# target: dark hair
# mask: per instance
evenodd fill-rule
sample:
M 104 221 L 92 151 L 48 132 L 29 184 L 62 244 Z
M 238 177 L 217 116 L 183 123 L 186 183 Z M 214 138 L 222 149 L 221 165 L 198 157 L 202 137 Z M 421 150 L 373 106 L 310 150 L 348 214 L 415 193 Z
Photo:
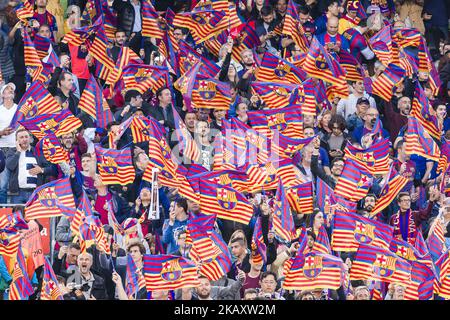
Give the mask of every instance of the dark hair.
M 244 298 L 246 294 L 257 294 L 257 290 L 254 288 L 248 288 L 246 290 L 245 288 L 244 294 Z
M 260 277 L 260 279 L 261 281 L 265 279 L 267 277 L 271 275 L 274 277 L 275 281 L 277 281 L 277 276 L 275 272 L 269 271 L 265 271 L 267 272 L 262 273 Z
M 82 153 L 81 159 L 86 158 L 92 158 L 92 155 L 89 153 L 84 153 L 83 155 Z
M 49 25 L 45 23 L 43 24 L 41 24 L 38 29 L 39 30 L 41 30 L 42 27 L 47 27 L 51 32 L 51 29 Z
M 16 138 L 17 137 L 19 133 L 23 132 L 27 132 L 30 136 L 30 133 L 24 128 L 20 128 L 22 129 L 18 129 L 15 134 Z
M 127 247 L 127 252 L 130 252 L 131 248 L 136 246 L 139 247 L 139 250 L 142 255 L 143 255 L 147 252 L 146 251 L 145 247 L 141 242 L 138 241 L 130 243 Z
M 305 296 L 309 295 L 313 297 L 314 300 L 316 300 L 315 297 L 311 291 L 302 291 L 298 296 L 296 299 L 297 300 L 302 300 Z
M 261 16 L 265 16 L 264 17 L 269 15 L 273 13 L 273 9 L 272 6 L 263 6 L 261 9 Z
M 187 35 L 189 31 L 187 28 L 181 27 L 174 27 L 174 31 L 178 29 L 181 30 L 181 31 L 183 35 Z
M 118 28 L 114 33 L 116 36 L 117 34 L 118 33 L 122 32 L 126 34 L 126 31 L 124 29 L 120 28 Z
M 326 2 L 326 11 L 328 11 L 328 8 L 334 4 L 335 3 L 337 3 L 339 6 L 339 1 L 337 0 L 329 0 L 327 1 Z
M 334 158 L 331 163 L 331 167 L 333 167 L 334 164 L 339 161 L 345 162 L 344 159 L 345 158 L 339 157 L 335 158 Z
M 81 250 L 81 248 L 79 244 L 77 243 L 69 243 L 68 248 L 68 250 L 72 249 Z
M 66 279 L 63 277 L 59 275 L 55 275 L 58 283 L 62 283 L 62 284 L 66 285 Z
M 183 208 L 186 213 L 188 209 L 188 207 L 187 200 L 184 198 L 176 198 L 178 199 L 174 200 L 176 205 L 179 207 Z
M 299 14 L 300 13 L 306 15 L 310 14 L 310 12 L 309 8 L 303 6 L 299 6 L 297 10 Z
M 375 194 L 371 193 L 367 194 L 364 198 L 364 202 L 368 197 L 371 197 L 375 199 L 376 201 L 377 198 Z
M 167 87 L 162 87 L 160 88 L 156 91 L 155 95 L 159 98 L 159 97 L 162 93 L 162 92 L 167 89 L 171 90 Z
M 23 216 L 25 207 L 24 205 L 17 205 L 13 207 L 12 210 L 13 212 L 17 212 L 19 211 Z
M 61 85 L 61 81 L 65 80 L 65 78 L 66 74 L 70 75 L 70 73 L 65 71 L 62 71 L 59 76 L 58 79 L 58 85 Z
M 131 101 L 131 98 L 135 98 L 139 96 L 143 96 L 142 95 L 139 91 L 132 89 L 133 90 L 129 90 L 125 93 L 124 100 L 127 102 Z
M 346 122 L 344 117 L 340 115 L 336 114 L 331 117 L 331 118 L 328 126 L 331 130 L 336 123 L 342 132 L 343 131 L 346 129 Z
M 116 121 L 112 121 L 108 123 L 106 127 L 107 131 L 108 131 L 110 130 L 112 126 L 116 125 L 120 125 L 120 122 Z
M 234 238 L 230 240 L 230 244 L 237 243 L 238 243 L 242 246 L 245 246 L 245 243 L 243 238 L 239 237 L 235 238 Z
M 314 241 L 316 241 L 316 237 L 315 233 L 311 230 L 307 230 L 307 236 L 311 236 L 312 237 Z
M 180 229 L 182 230 L 178 231 L 177 235 L 177 239 L 181 238 L 180 237 L 180 235 L 185 234 L 188 232 L 184 229 Z
M 313 227 L 314 222 L 316 215 L 323 212 L 318 208 L 314 208 L 313 213 L 307 216 L 306 221 L 308 227 Z
M 409 193 L 407 192 L 400 192 L 397 197 L 397 202 L 401 202 L 400 201 L 401 198 L 406 196 L 410 197 Z

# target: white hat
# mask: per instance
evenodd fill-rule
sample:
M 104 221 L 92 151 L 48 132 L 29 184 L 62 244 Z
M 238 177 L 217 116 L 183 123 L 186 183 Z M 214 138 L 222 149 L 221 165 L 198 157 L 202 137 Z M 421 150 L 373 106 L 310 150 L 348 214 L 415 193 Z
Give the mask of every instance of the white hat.
M 3 95 L 3 93 L 7 86 L 11 86 L 15 92 L 16 88 L 16 85 L 14 83 L 10 82 L 6 84 L 0 89 L 0 95 Z

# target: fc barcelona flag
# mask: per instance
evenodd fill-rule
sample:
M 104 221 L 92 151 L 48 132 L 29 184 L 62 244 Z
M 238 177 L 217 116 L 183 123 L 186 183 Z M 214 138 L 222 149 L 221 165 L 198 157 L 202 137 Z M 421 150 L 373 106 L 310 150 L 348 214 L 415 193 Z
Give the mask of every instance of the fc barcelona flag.
M 405 70 L 395 64 L 391 63 L 387 67 L 382 74 L 375 79 L 372 85 L 372 94 L 376 94 L 381 98 L 386 101 L 390 101 L 392 97 L 393 89 L 403 78 L 405 74 Z
M 315 37 L 314 37 L 306 57 L 303 65 L 303 69 L 307 72 L 309 76 L 320 79 L 335 85 L 341 86 L 345 86 L 345 72 L 339 64 L 325 49 Z
M 155 9 L 149 0 L 144 0 L 141 2 L 142 8 L 142 37 L 149 37 L 157 39 L 162 39 L 164 35 L 164 31 L 159 20 L 159 16 Z
M 258 217 L 255 224 L 252 237 L 252 257 L 253 263 L 258 262 L 262 262 L 264 265 L 267 261 L 267 247 L 264 241 L 264 239 L 262 231 L 262 225 L 261 221 L 262 217 Z
M 27 221 L 34 219 L 56 217 L 64 215 L 71 217 L 75 212 L 75 203 L 69 177 L 68 177 L 50 182 L 41 186 L 37 187 L 26 204 L 25 207 L 25 213 Z
M 350 159 L 357 163 L 360 166 L 373 175 L 378 174 L 385 174 L 389 172 L 389 152 L 390 144 L 388 139 L 382 138 L 380 139 L 376 139 L 369 148 L 364 149 L 357 147 L 350 143 L 346 144 L 344 158 L 345 160 Z
M 226 15 L 225 11 L 207 10 L 191 12 L 177 14 L 173 22 L 174 26 L 184 27 L 189 29 L 194 39 L 197 44 L 201 43 L 226 29 L 228 26 L 228 24 L 222 22 Z
M 347 51 L 342 49 L 339 53 L 339 63 L 344 70 L 346 71 L 346 75 L 345 76 L 347 81 L 363 81 L 364 77 L 364 72 L 360 64 L 356 58 Z
M 21 125 L 29 131 L 38 139 L 42 139 L 48 134 L 54 133 L 58 137 L 72 132 L 82 126 L 81 120 L 77 118 L 67 109 L 66 109 L 57 114 L 44 114 L 33 117 L 26 120 L 22 120 L 18 121 Z
M 132 183 L 135 177 L 135 171 L 132 160 L 131 151 L 129 147 L 122 150 L 106 149 L 96 145 L 95 148 L 98 170 L 103 183 L 106 185 L 117 184 L 126 185 Z
M 442 216 L 438 215 L 435 219 L 433 223 L 430 227 L 428 237 L 426 241 L 429 251 L 434 262 L 436 262 L 443 253 L 447 250 L 446 243 L 444 235 L 445 235 L 444 227 L 442 221 Z
M 430 160 L 438 162 L 440 157 L 440 151 L 438 146 L 430 135 L 419 122 L 415 117 L 410 116 L 408 119 L 408 125 L 407 130 L 405 133 L 406 148 L 405 149 L 406 154 L 416 154 L 424 157 Z
M 344 278 L 344 267 L 342 259 L 331 255 L 317 252 L 311 252 L 304 255 L 299 252 L 296 257 L 295 257 L 283 283 L 283 288 L 286 290 L 312 290 L 320 288 L 325 288 L 335 290 L 342 286 Z
M 324 225 L 322 225 L 319 229 L 318 233 L 316 236 L 312 250 L 313 251 L 319 252 L 325 254 L 332 254 L 331 247 L 328 235 Z
M 307 78 L 305 72 L 291 63 L 268 52 L 265 52 L 255 76 L 258 81 L 269 82 L 286 82 L 294 84 L 301 84 Z
M 97 21 L 94 25 L 99 25 L 96 29 L 96 35 L 91 47 L 89 49 L 89 53 L 98 61 L 111 72 L 115 66 L 114 60 L 110 57 L 109 42 L 102 20 L 104 20 L 100 16 Z
M 297 139 L 291 138 L 282 134 L 276 132 L 272 138 L 271 147 L 272 147 L 271 152 L 271 159 L 275 159 L 278 160 L 280 156 L 283 159 L 290 158 L 294 158 L 295 154 L 313 141 L 316 136 L 309 137 L 302 139 Z
M 293 103 L 292 101 L 296 98 L 295 94 L 297 93 L 296 91 L 300 85 L 289 84 L 287 83 L 265 82 L 252 82 L 251 85 L 253 89 L 257 94 L 265 103 L 266 107 L 270 109 L 276 109 L 286 107 Z
M 54 164 L 58 164 L 64 162 L 69 162 L 69 156 L 67 151 L 61 146 L 60 142 L 56 136 L 52 133 L 47 133 L 47 135 L 40 140 L 36 145 L 35 151 L 38 157 L 43 154 L 46 160 Z
M 304 31 L 300 22 L 297 10 L 295 4 L 293 0 L 289 0 L 287 9 L 284 20 L 282 34 L 289 35 L 294 40 L 295 44 L 299 47 L 301 51 L 306 53 L 308 50 L 308 41 L 304 35 Z
M 230 108 L 231 98 L 230 86 L 228 83 L 222 82 L 212 78 L 201 78 L 197 77 L 192 88 L 192 92 L 188 92 L 191 96 L 191 102 L 193 108 L 209 108 L 217 110 L 227 110 Z
M 50 44 L 51 46 L 51 41 L 49 38 L 43 37 L 38 34 L 37 33 L 34 37 L 33 43 L 37 53 L 40 60 L 42 60 L 49 54 Z
M 44 271 L 41 293 L 41 300 L 63 300 L 63 295 L 59 286 L 59 284 L 55 274 L 52 267 L 47 258 L 45 258 Z
M 217 214 L 218 218 L 239 222 L 247 225 L 253 215 L 253 207 L 241 193 L 230 187 L 222 185 L 203 179 L 199 179 L 198 182 L 201 186 L 200 191 L 200 205 L 204 214 Z
M 437 294 L 441 297 L 446 299 L 450 299 L 450 268 L 449 270 L 450 264 L 450 250 L 446 250 L 435 263 L 438 278 L 436 282 L 437 290 Z
M 385 184 L 382 188 L 380 196 L 377 201 L 374 208 L 371 212 L 371 217 L 375 216 L 378 213 L 385 209 L 388 205 L 392 203 L 397 196 L 399 192 L 401 192 L 408 182 L 409 179 L 398 173 L 392 165 L 390 171 L 387 175 L 388 179 Z
M 313 213 L 313 191 L 312 182 L 309 182 L 295 186 L 290 187 L 286 189 L 286 193 L 291 209 L 299 213 L 305 214 L 309 214 Z
M 27 273 L 27 269 L 26 260 L 23 253 L 21 246 L 17 252 L 16 259 L 12 273 L 12 281 L 9 287 L 9 291 L 8 300 L 26 300 L 34 291 L 31 282 Z
M 167 67 L 151 66 L 150 65 L 134 64 L 131 63 L 123 68 L 123 79 L 126 89 L 129 90 L 133 89 L 139 91 L 142 95 L 146 92 L 151 89 L 154 94 L 158 89 L 167 86 L 169 76 Z
M 24 23 L 28 24 L 28 19 L 33 17 L 34 13 L 33 4 L 32 4 L 27 0 L 25 0 L 17 5 L 14 9 L 15 12 L 18 19 Z
M 213 0 L 209 1 L 198 1 L 197 4 L 192 11 L 195 12 L 208 10 L 223 11 L 225 12 L 225 17 L 220 21 L 219 25 L 225 24 L 227 29 L 231 30 L 240 26 L 241 24 L 241 20 L 237 14 L 237 9 L 235 4 L 230 2 L 226 0 Z M 221 26 L 218 28 L 222 28 Z
M 415 89 L 415 93 L 414 98 L 412 102 L 411 116 L 415 117 L 417 120 L 430 135 L 434 138 L 440 140 L 441 136 L 441 132 L 440 132 L 437 118 L 436 113 L 430 104 L 428 99 L 425 94 L 419 82 L 417 81 Z
M 147 117 L 140 116 L 136 117 L 130 118 L 130 127 L 133 139 L 133 143 L 139 143 L 155 139 L 159 140 L 166 135 L 165 130 L 157 120 L 151 116 Z
M 106 128 L 107 124 L 111 122 L 114 118 L 109 106 L 105 99 L 104 99 L 102 91 L 94 77 L 91 75 L 85 87 L 78 105 L 80 109 L 84 111 L 96 121 L 98 127 L 102 128 Z
M 390 24 L 382 29 L 369 40 L 369 42 L 375 54 L 380 61 L 387 67 L 394 60 L 393 55 L 393 47 L 392 30 Z
M 183 97 L 184 106 L 186 107 L 188 111 L 193 111 L 192 104 L 192 92 L 196 79 L 196 78 L 201 66 L 201 62 L 198 61 L 192 66 L 174 82 L 173 87 L 181 93 Z
M 359 164 L 355 161 L 351 159 L 347 159 L 345 162 L 344 168 L 339 178 L 334 190 L 335 194 L 343 197 L 349 200 L 353 201 L 357 201 L 361 199 L 365 196 L 372 185 L 373 181 L 372 174 Z
M 406 260 L 398 256 L 387 249 L 376 246 L 361 244 L 357 252 L 350 271 L 350 280 L 374 280 L 390 282 L 399 282 L 407 285 L 411 279 L 411 264 Z
M 32 42 L 28 33 L 24 27 L 23 31 L 24 55 L 24 61 L 27 68 L 27 73 L 29 73 L 33 81 L 37 81 L 43 69 L 42 63 L 37 52 L 33 42 Z
M 181 74 L 184 74 L 186 72 L 199 61 L 201 62 L 199 73 L 202 77 L 213 78 L 220 72 L 220 67 L 213 62 L 201 56 L 188 44 L 184 41 L 180 39 L 179 46 L 179 52 L 178 56 L 179 68 Z
M 147 291 L 164 290 L 175 290 L 181 288 L 198 287 L 200 283 L 198 282 L 197 268 L 193 261 L 187 259 L 182 257 L 170 255 L 144 255 L 143 259 L 144 269 L 143 268 Z
M 142 271 L 138 269 L 136 265 L 131 256 L 132 255 L 127 255 L 126 279 L 126 292 L 128 297 L 135 299 L 138 293 L 142 288 L 146 288 L 145 281 Z
M 347 212 L 343 212 L 340 210 L 336 210 L 334 220 L 334 226 L 331 243 L 333 251 L 356 252 L 359 246 L 364 245 L 369 245 L 378 247 L 388 249 L 393 237 L 393 227 L 383 223 L 363 217 L 355 213 Z
M 290 206 L 286 194 L 285 189 L 280 179 L 278 183 L 278 187 L 274 201 L 273 227 L 275 232 L 279 234 L 279 236 L 288 241 L 291 241 L 295 236 L 295 227 L 292 215 Z
M 47 90 L 39 81 L 34 81 L 31 85 L 26 92 L 22 97 L 18 105 L 17 110 L 9 126 L 14 129 L 17 129 L 18 125 L 18 121 L 26 120 L 35 116 L 43 114 L 50 114 L 59 113 L 62 108 L 54 98 Z
M 178 145 L 178 149 L 181 154 L 187 159 L 197 162 L 200 160 L 200 156 L 201 154 L 198 146 L 196 142 L 191 135 L 187 128 L 185 124 L 179 115 L 176 109 L 172 106 L 173 113 L 175 125 L 175 133 L 177 137 Z

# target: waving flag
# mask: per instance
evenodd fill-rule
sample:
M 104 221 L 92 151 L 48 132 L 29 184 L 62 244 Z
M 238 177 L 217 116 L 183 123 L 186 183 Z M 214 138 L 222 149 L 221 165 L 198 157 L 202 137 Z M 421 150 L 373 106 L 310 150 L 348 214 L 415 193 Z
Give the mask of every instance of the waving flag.
M 199 284 L 196 265 L 190 260 L 181 257 L 169 255 L 144 255 L 143 259 L 144 267 L 144 276 L 145 278 L 147 291 L 162 290 L 175 290 L 180 288 L 197 287 Z
M 316 234 L 316 239 L 313 246 L 312 251 L 319 252 L 325 254 L 332 254 L 331 247 L 328 235 L 324 225 L 322 225 L 319 229 L 319 231 L 317 235 Z
M 8 300 L 26 300 L 34 291 L 31 282 L 27 273 L 26 259 L 25 258 L 21 246 L 17 252 L 16 261 L 12 273 L 12 281 L 9 287 L 9 293 Z
M 48 38 L 43 37 L 38 34 L 37 33 L 34 37 L 33 43 L 37 53 L 40 60 L 43 60 L 49 53 L 49 51 L 51 43 L 50 39 Z
M 275 133 L 272 139 L 271 146 L 271 158 L 278 160 L 279 157 L 283 159 L 292 159 L 296 153 L 312 142 L 316 136 L 306 138 L 302 139 L 297 139 L 291 138 L 282 134 L 275 132 Z
M 118 184 L 124 185 L 132 183 L 135 177 L 135 171 L 132 160 L 130 147 L 122 150 L 104 149 L 97 145 L 96 144 L 95 149 L 97 161 L 97 167 L 102 181 L 105 185 Z
M 138 270 L 136 265 L 131 256 L 132 255 L 127 255 L 126 279 L 126 292 L 128 297 L 136 298 L 137 294 L 141 289 L 146 287 L 145 279 L 142 273 L 142 270 Z
M 21 2 L 14 8 L 17 18 L 24 23 L 28 23 L 28 19 L 33 17 L 34 15 L 34 11 L 33 6 L 28 0 L 24 0 L 26 1 Z
M 280 235 L 284 240 L 290 241 L 294 238 L 295 232 L 295 227 L 292 215 L 290 206 L 287 198 L 285 190 L 280 180 L 279 179 L 276 195 L 274 201 L 274 206 L 273 225 L 274 231 Z
M 408 125 L 407 130 L 405 133 L 405 137 L 406 145 L 405 150 L 406 154 L 416 154 L 424 157 L 431 160 L 438 162 L 440 157 L 440 151 L 438 146 L 433 139 L 415 117 L 410 116 L 408 119 Z
M 5 230 L 1 231 L 0 229 L 0 255 L 12 257 L 16 255 L 17 251 L 18 250 L 21 243 L 22 236 L 18 233 L 8 234 Z
M 183 74 L 189 70 L 193 66 L 198 62 L 201 62 L 199 72 L 203 77 L 210 78 L 214 78 L 220 71 L 220 67 L 213 62 L 201 56 L 188 44 L 184 41 L 180 39 L 179 46 L 179 61 L 178 59 L 179 65 L 180 73 Z
M 446 243 L 444 235 L 445 233 L 443 225 L 441 221 L 442 217 L 440 214 L 435 219 L 433 224 L 430 228 L 428 237 L 426 241 L 429 251 L 434 262 L 436 262 L 443 253 L 447 250 Z
M 133 139 L 133 143 L 139 143 L 152 140 L 153 139 L 159 139 L 165 136 L 165 129 L 158 122 L 155 118 L 151 117 L 146 117 L 140 116 L 138 117 L 133 117 L 130 121 L 129 126 L 131 130 Z
M 143 94 L 151 89 L 154 94 L 158 89 L 167 86 L 169 76 L 167 67 L 152 66 L 148 65 L 136 64 L 131 64 L 131 63 L 123 68 L 123 79 L 125 86 L 126 90 L 136 90 Z
M 80 213 L 81 221 L 79 227 L 80 246 L 82 252 L 86 252 L 86 249 L 93 244 L 96 243 L 99 250 L 111 255 L 110 246 L 106 238 L 106 235 L 102 224 L 100 220 L 100 217 L 93 214 L 93 209 L 85 192 L 83 195 L 83 199 L 80 203 L 77 209 L 77 217 Z
M 299 213 L 305 214 L 309 214 L 313 213 L 313 191 L 312 182 L 306 182 L 308 183 L 301 184 L 296 186 L 290 187 L 286 189 L 286 195 L 288 199 L 291 209 Z
M 267 259 L 267 247 L 264 241 L 262 230 L 262 226 L 261 221 L 262 217 L 258 217 L 255 224 L 252 237 L 252 246 L 251 244 L 252 251 L 252 255 L 253 263 L 261 262 L 266 265 Z
M 449 250 L 446 250 L 439 258 L 435 263 L 438 278 L 437 279 L 436 284 L 437 294 L 441 297 L 446 299 L 450 299 L 450 272 L 449 268 L 450 264 L 450 257 Z
M 354 213 L 348 212 L 343 212 L 340 210 L 336 210 L 334 220 L 334 226 L 331 243 L 333 251 L 356 252 L 359 246 L 366 245 L 376 246 L 382 248 L 388 249 L 393 236 L 393 227 L 377 221 L 366 218 Z
M 14 129 L 17 129 L 19 120 L 20 121 L 26 120 L 37 115 L 46 114 L 59 113 L 62 108 L 57 102 L 44 87 L 40 82 L 34 81 L 23 96 L 18 104 L 17 110 L 9 126 Z
M 287 9 L 286 14 L 284 20 L 282 34 L 289 35 L 294 40 L 295 44 L 299 47 L 302 52 L 308 52 L 308 41 L 304 35 L 304 31 L 300 22 L 297 10 L 295 4 L 293 0 L 289 0 Z
M 345 162 L 344 168 L 339 178 L 334 190 L 335 194 L 343 197 L 349 200 L 353 201 L 357 201 L 363 198 L 368 192 L 373 182 L 373 178 L 371 173 L 364 168 L 355 161 L 351 159 L 347 159 Z
M 342 49 L 339 53 L 339 63 L 341 66 L 346 72 L 345 76 L 347 81 L 363 81 L 364 77 L 364 72 L 360 64 L 356 58 L 347 51 Z
M 191 94 L 192 108 L 209 108 L 219 110 L 229 110 L 231 102 L 231 97 L 230 86 L 227 82 L 222 82 L 212 78 L 196 78 L 191 92 L 187 94 Z
M 344 160 L 350 159 L 369 172 L 373 175 L 378 174 L 387 174 L 389 171 L 389 152 L 390 144 L 388 139 L 380 138 L 382 139 L 375 139 L 372 145 L 365 149 L 357 147 L 350 143 L 347 143 L 345 149 Z M 374 129 L 375 132 L 375 126 Z
M 239 222 L 244 224 L 248 224 L 253 214 L 253 208 L 252 206 L 241 193 L 230 187 L 223 185 L 222 186 L 216 183 L 203 179 L 199 179 L 198 182 L 201 186 L 200 191 L 200 205 L 204 214 L 217 214 L 218 218 Z
M 41 293 L 41 300 L 63 300 L 63 296 L 59 286 L 58 281 L 51 265 L 47 258 L 45 258 L 44 271 Z
M 80 226 L 84 223 L 86 216 L 92 216 L 94 215 L 93 210 L 88 197 L 85 191 L 83 189 L 83 192 L 80 198 L 78 206 L 75 214 L 71 220 L 70 223 L 70 227 L 72 234 L 77 235 L 81 234 L 80 233 Z
M 102 128 L 106 128 L 107 124 L 113 121 L 113 115 L 108 104 L 104 98 L 101 89 L 93 76 L 91 75 L 84 89 L 80 100 L 78 106 L 82 110 L 92 117 L 96 122 L 98 127 Z
M 417 80 L 416 85 L 414 98 L 412 102 L 411 116 L 415 117 L 417 120 L 430 135 L 434 138 L 439 140 L 441 136 L 441 129 L 440 131 L 436 116 L 436 113 L 433 108 L 431 108 L 429 101 L 422 89 L 420 84 Z
M 113 70 L 110 71 L 106 80 L 106 84 L 110 85 L 110 88 L 113 89 L 119 83 L 122 76 L 123 70 L 128 64 L 133 63 L 144 63 L 129 47 L 124 46 L 120 48 L 119 55 Z
M 159 16 L 155 9 L 151 3 L 151 2 L 147 0 L 143 0 L 141 3 L 142 7 L 142 37 L 149 37 L 157 39 L 162 39 L 164 35 L 164 31 L 159 20 Z
M 350 280 L 374 280 L 390 282 L 398 282 L 408 284 L 411 278 L 411 266 L 407 260 L 403 259 L 386 249 L 380 247 L 361 244 L 357 252 L 350 271 Z
M 276 109 L 286 107 L 290 105 L 297 97 L 298 89 L 302 85 L 296 85 L 284 83 L 268 82 L 252 82 L 251 85 L 254 90 L 265 103 L 266 107 L 270 109 Z
M 67 108 L 59 113 L 55 114 L 44 114 L 36 116 L 35 117 L 18 121 L 21 125 L 29 131 L 38 139 L 42 139 L 48 134 L 52 134 L 52 133 L 58 137 L 72 132 L 82 126 L 80 119 L 76 118 Z
M 393 58 L 392 54 L 394 53 L 392 49 L 393 45 L 392 35 L 392 30 L 390 25 L 387 25 L 371 38 L 370 38 L 369 42 L 374 52 L 377 57 L 386 67 L 392 62 Z
M 179 152 L 183 154 L 183 158 L 184 157 L 191 160 L 195 162 L 199 162 L 201 153 L 198 146 L 196 142 L 191 135 L 187 128 L 185 124 L 174 107 L 172 107 L 175 125 L 175 133 L 177 138 L 178 144 L 178 148 Z
M 200 11 L 180 13 L 178 13 L 173 22 L 174 26 L 184 27 L 189 29 L 194 39 L 197 44 L 201 43 L 224 30 L 228 27 L 228 24 L 220 22 L 226 17 L 226 12 L 222 11 L 209 10 Z
M 309 76 L 320 79 L 335 85 L 344 86 L 345 82 L 345 73 L 339 64 L 325 49 L 315 37 L 314 37 L 306 57 L 303 65 L 303 69 L 307 72 Z
M 102 20 L 100 17 L 97 22 L 98 26 L 96 29 L 96 34 L 93 43 L 89 50 L 89 53 L 104 66 L 111 72 L 115 66 L 114 60 L 110 57 L 109 43 Z
M 393 89 L 403 78 L 405 74 L 405 70 L 395 64 L 391 63 L 387 67 L 382 74 L 375 79 L 372 85 L 372 94 L 376 94 L 381 98 L 386 101 L 390 101 L 392 97 Z
M 37 187 L 26 204 L 25 207 L 25 213 L 27 221 L 34 219 L 56 217 L 64 215 L 71 217 L 75 212 L 75 203 L 69 177 L 68 177 L 50 182 L 41 186 Z
M 219 25 L 225 24 L 228 30 L 233 29 L 241 25 L 241 21 L 237 13 L 237 9 L 235 4 L 230 2 L 226 0 L 213 0 L 209 1 L 199 1 L 192 11 L 195 12 L 208 10 L 223 11 L 225 12 L 225 17 L 220 21 Z
M 374 216 L 383 210 L 394 201 L 398 194 L 407 184 L 409 179 L 398 173 L 392 165 L 389 173 L 388 173 L 386 182 L 382 188 L 380 196 L 370 214 L 372 218 Z
M 68 153 L 61 145 L 59 140 L 54 134 L 49 132 L 46 136 L 39 140 L 36 146 L 35 151 L 38 157 L 43 154 L 46 160 L 54 164 L 58 164 L 63 162 L 65 163 L 69 162 L 69 157 Z
M 42 63 L 39 58 L 39 56 L 34 45 L 28 33 L 25 28 L 23 31 L 24 33 L 23 37 L 24 47 L 24 62 L 27 67 L 27 71 L 30 75 L 33 81 L 38 81 L 39 76 L 43 69 Z
M 294 84 L 300 84 L 306 79 L 306 75 L 304 71 L 285 60 L 274 55 L 268 52 L 265 52 L 260 65 L 256 72 L 255 76 L 258 81 L 271 82 L 286 82 Z
M 286 290 L 312 290 L 320 288 L 325 288 L 335 290 L 342 286 L 344 278 L 344 268 L 342 259 L 333 256 L 329 254 L 325 254 L 317 252 L 312 252 L 305 255 L 298 253 L 296 257 L 295 257 L 283 283 L 283 288 Z

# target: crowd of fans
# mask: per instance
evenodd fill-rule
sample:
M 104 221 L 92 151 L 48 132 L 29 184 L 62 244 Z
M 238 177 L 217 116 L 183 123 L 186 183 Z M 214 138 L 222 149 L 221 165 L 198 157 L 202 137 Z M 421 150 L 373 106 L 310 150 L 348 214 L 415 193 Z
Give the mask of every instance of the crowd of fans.
M 148 213 L 153 200 L 151 184 L 141 178 L 152 156 L 146 144 L 134 144 L 126 133 L 117 142 L 117 149 L 131 146 L 136 175 L 135 181 L 128 185 L 105 185 L 97 171 L 94 143 L 113 149 L 108 139 L 128 118 L 137 116 L 154 117 L 171 133 L 176 129 L 172 106 L 177 110 L 202 153 L 198 165 L 213 171 L 214 141 L 220 134 L 225 119 L 235 118 L 251 126 L 246 112 L 269 108 L 251 88 L 258 67 L 256 56 L 269 52 L 280 57 L 293 57 L 302 52 L 293 39 L 276 31 L 283 23 L 288 7 L 288 0 L 230 0 L 242 22 L 251 22 L 261 43 L 258 47 L 240 52 L 238 62 L 232 54 L 234 42 L 230 36 L 216 57 L 204 43 L 197 44 L 188 29 L 176 26 L 172 30 L 176 42 L 184 40 L 202 57 L 218 64 L 221 69 L 216 78 L 231 85 L 231 104 L 227 110 L 201 108 L 188 110 L 179 91 L 165 86 L 143 93 L 133 89 L 115 93 L 106 99 L 115 119 L 104 128 L 98 127 L 77 105 L 90 77 L 96 75 L 94 58 L 85 44 L 75 46 L 61 41 L 66 33 L 91 23 L 86 18 L 87 1 L 34 0 L 34 15 L 27 24 L 18 20 L 14 9 L 21 1 L 0 2 L 0 65 L 3 82 L 0 91 L 0 204 L 21 205 L 20 211 L 38 186 L 69 175 L 77 205 L 82 189 L 87 193 L 95 214 L 100 216 L 112 254 L 107 254 L 94 245 L 83 253 L 66 216 L 57 218 L 54 253 L 52 266 L 62 293 L 67 300 L 119 299 L 233 300 L 276 299 L 315 300 L 366 300 L 374 297 L 368 281 L 351 281 L 337 290 L 322 289 L 289 291 L 282 288 L 284 262 L 297 254 L 298 243 L 282 241 L 271 227 L 274 192 L 247 195 L 255 210 L 249 225 L 217 218 L 214 227 L 228 245 L 233 266 L 221 280 L 211 282 L 206 275 L 199 275 L 199 287 L 147 292 L 144 284 L 135 297 L 126 293 L 127 255 L 131 256 L 139 271 L 143 268 L 143 257 L 147 254 L 169 254 L 189 258 L 190 245 L 186 243 L 186 228 L 189 217 L 202 211 L 201 205 L 178 195 L 178 189 L 157 184 L 158 192 L 159 216 L 149 220 Z M 447 114 L 450 100 L 450 73 L 449 2 L 444 0 L 359 1 L 368 17 L 355 23 L 357 1 L 319 0 L 294 0 L 304 33 L 309 42 L 314 37 L 334 55 L 344 50 L 352 54 L 374 80 L 385 69 L 367 40 L 386 26 L 417 29 L 426 40 L 428 50 L 442 83 L 437 92 L 432 91 L 429 74 L 415 72 L 396 86 L 390 101 L 367 93 L 363 81 L 348 81 L 349 97 L 328 97 L 332 109 L 319 111 L 315 117 L 307 115 L 303 117 L 304 137 L 317 137 L 294 156 L 297 177 L 305 182 L 321 178 L 331 189 L 335 187 L 345 163 L 343 157 L 347 143 L 359 144 L 380 118 L 383 126 L 382 135 L 391 141 L 390 160 L 398 172 L 410 180 L 388 207 L 374 217 L 371 212 L 380 196 L 382 176 L 377 178 L 369 192 L 357 205 L 358 214 L 393 226 L 397 215 L 406 212 L 414 214 L 414 227 L 426 240 L 435 217 L 442 217 L 445 241 L 450 237 L 447 192 L 438 188 L 443 175 L 437 173 L 437 162 L 407 152 L 404 137 L 412 104 L 416 82 L 420 82 L 437 117 L 441 138 L 434 141 L 441 147 L 450 141 L 450 122 Z M 49 39 L 61 63 L 54 70 L 46 88 L 60 104 L 83 122 L 82 128 L 58 137 L 62 146 L 69 154 L 69 164 L 53 164 L 35 152 L 36 138 L 24 128 L 12 129 L 10 124 L 30 83 L 29 71 L 24 58 L 24 28 L 32 37 L 36 34 Z M 114 0 L 107 3 L 117 20 L 113 39 L 109 39 L 109 55 L 116 63 L 122 46 L 127 46 L 147 64 L 168 67 L 175 82 L 174 62 L 163 56 L 155 39 L 142 36 L 142 0 Z M 312 248 L 321 226 L 325 226 L 331 241 L 330 212 L 321 212 L 315 201 L 314 213 L 306 214 L 291 211 L 296 228 L 307 227 L 308 248 Z M 260 216 L 267 258 L 265 263 L 252 258 L 252 228 Z M 198 1 L 156 1 L 153 5 L 162 18 L 169 6 L 176 14 L 193 10 Z M 7 298 L 8 287 L 13 279 L 12 266 L 7 266 L 0 257 L 0 289 Z M 390 283 L 381 295 L 385 299 L 404 299 L 406 284 Z M 115 230 L 108 222 L 108 202 L 113 202 L 113 212 L 125 231 L 121 243 Z M 39 299 L 43 273 L 40 266 L 32 280 L 35 290 L 29 299 Z M 347 269 L 351 268 L 352 255 L 340 254 Z M 397 237 L 407 241 L 410 236 L 400 232 Z M 171 148 L 177 143 L 170 140 Z

